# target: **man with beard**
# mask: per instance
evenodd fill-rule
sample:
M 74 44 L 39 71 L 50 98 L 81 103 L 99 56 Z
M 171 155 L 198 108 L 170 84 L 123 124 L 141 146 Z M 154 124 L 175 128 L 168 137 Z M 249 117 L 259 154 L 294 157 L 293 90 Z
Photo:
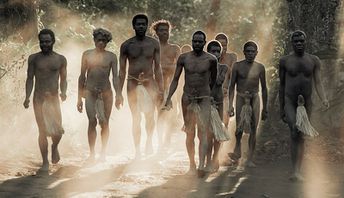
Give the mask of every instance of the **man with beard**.
M 164 20 L 160 20 L 155 22 L 151 25 L 151 29 L 152 33 L 158 37 L 159 39 L 161 54 L 160 59 L 163 76 L 164 82 L 164 94 L 167 95 L 168 89 L 173 77 L 175 70 L 176 61 L 180 54 L 180 48 L 178 45 L 169 43 L 169 38 L 171 29 L 171 25 L 169 21 Z M 159 111 L 158 118 L 158 123 L 159 149 L 161 152 L 163 147 L 168 147 L 170 143 L 171 135 L 173 129 L 176 123 L 177 115 L 177 109 L 173 109 L 175 111 L 167 113 L 166 111 Z M 164 124 L 167 127 L 164 131 Z M 177 101 L 174 102 L 177 103 Z
M 184 68 L 185 78 L 184 93 L 182 97 L 182 108 L 185 128 L 186 136 L 186 145 L 190 163 L 190 168 L 189 173 L 192 174 L 196 172 L 196 165 L 194 157 L 195 153 L 195 148 L 194 141 L 196 130 L 196 123 L 197 125 L 197 134 L 200 142 L 199 145 L 199 155 L 198 176 L 202 178 L 205 174 L 205 158 L 208 146 L 207 135 L 210 131 L 210 118 L 211 96 L 211 89 L 215 83 L 217 72 L 217 59 L 212 55 L 203 51 L 206 41 L 206 36 L 204 32 L 200 31 L 196 31 L 192 37 L 192 43 L 193 51 L 186 53 L 180 55 L 177 61 L 177 65 L 173 80 L 170 86 L 169 93 L 165 104 L 165 108 L 168 109 L 172 108 L 172 104 L 171 97 L 176 90 L 178 85 L 179 78 Z
M 311 98 L 312 92 L 313 80 L 317 92 L 323 104 L 327 108 L 329 108 L 329 103 L 324 93 L 320 74 L 321 60 L 316 56 L 305 52 L 306 38 L 306 34 L 299 30 L 296 31 L 291 34 L 291 41 L 293 48 L 293 53 L 290 54 L 281 58 L 279 64 L 280 92 L 279 90 L 280 107 L 281 119 L 287 123 L 290 129 L 291 143 L 292 176 L 289 178 L 293 181 L 301 180 L 303 179 L 300 173 L 300 170 L 304 152 L 304 138 L 302 133 L 296 128 L 296 110 L 298 106 L 298 99 L 301 95 L 304 99 L 304 103 L 308 116 L 311 112 L 312 104 Z
M 138 160 L 141 156 L 140 146 L 141 132 L 140 124 L 141 120 L 141 113 L 144 113 L 146 123 L 145 124 L 147 135 L 145 151 L 146 154 L 152 154 L 153 150 L 152 145 L 152 138 L 154 127 L 154 118 L 155 104 L 161 104 L 163 99 L 163 78 L 160 63 L 160 49 L 159 42 L 155 39 L 146 35 L 146 31 L 148 26 L 148 16 L 141 14 L 139 14 L 133 17 L 132 24 L 135 31 L 135 36 L 127 40 L 121 45 L 120 52 L 120 69 L 119 73 L 120 83 L 120 94 L 122 90 L 126 76 L 126 62 L 129 62 L 127 87 L 128 101 L 132 116 L 132 129 L 136 153 L 136 157 Z M 121 94 L 117 104 L 122 104 L 122 97 Z
M 112 71 L 113 83 L 116 93 L 116 98 L 118 98 L 119 91 L 119 87 L 117 71 L 117 59 L 116 55 L 109 51 L 105 50 L 107 43 L 111 41 L 112 37 L 111 33 L 104 29 L 98 28 L 93 31 L 93 37 L 95 45 L 95 49 L 91 49 L 84 52 L 82 57 L 81 72 L 79 79 L 78 99 L 77 108 L 80 113 L 82 112 L 83 108 L 82 96 L 84 96 L 87 115 L 89 121 L 88 130 L 88 139 L 90 150 L 90 154 L 88 162 L 94 161 L 95 157 L 95 145 L 97 133 L 96 134 L 97 117 L 101 128 L 101 133 L 102 147 L 100 156 L 100 160 L 105 160 L 105 155 L 109 134 L 109 120 L 113 103 L 113 95 L 109 78 L 110 73 Z M 115 107 L 119 108 L 119 104 Z
M 67 80 L 66 82 L 67 73 L 66 68 L 67 62 L 65 57 L 53 51 L 53 46 L 55 42 L 55 34 L 49 29 L 44 29 L 40 31 L 38 36 L 41 52 L 36 53 L 29 56 L 26 84 L 26 97 L 23 104 L 25 108 L 29 107 L 31 93 L 33 89 L 33 84 L 35 85 L 34 90 L 33 105 L 35 116 L 39 131 L 39 145 L 41 154 L 43 161 L 40 171 L 49 171 L 48 152 L 48 143 L 47 136 L 51 136 L 52 140 L 52 163 L 55 164 L 59 162 L 60 158 L 58 150 L 58 145 L 64 132 L 62 126 L 62 122 L 58 90 L 60 85 L 60 97 L 62 101 L 66 101 Z

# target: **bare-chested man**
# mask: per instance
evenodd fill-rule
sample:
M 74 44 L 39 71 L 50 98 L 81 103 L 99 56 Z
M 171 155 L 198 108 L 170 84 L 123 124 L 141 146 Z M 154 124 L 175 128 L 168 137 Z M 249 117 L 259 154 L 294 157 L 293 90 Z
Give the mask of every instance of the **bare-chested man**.
M 237 57 L 236 53 L 232 52 L 228 53 L 227 51 L 228 47 L 228 39 L 227 35 L 223 33 L 220 33 L 215 36 L 215 40 L 219 41 L 221 43 L 222 49 L 221 58 L 220 56 L 219 62 L 228 66 L 226 77 L 223 83 L 224 104 L 223 110 L 224 112 L 223 117 L 223 121 L 226 127 L 228 127 L 229 122 L 229 118 L 228 111 L 229 111 L 228 107 L 228 91 L 232 69 L 233 64 L 237 61 Z
M 87 115 L 89 121 L 88 130 L 88 139 L 90 150 L 89 163 L 95 160 L 95 150 L 97 118 L 101 127 L 101 133 L 102 147 L 100 156 L 100 160 L 105 160 L 105 155 L 109 134 L 109 120 L 113 103 L 113 95 L 109 78 L 110 73 L 112 71 L 113 83 L 116 93 L 116 98 L 118 97 L 119 89 L 117 70 L 117 58 L 115 54 L 106 50 L 105 50 L 107 43 L 111 41 L 112 37 L 111 33 L 104 29 L 98 28 L 93 31 L 93 37 L 95 45 L 95 49 L 91 49 L 84 52 L 82 56 L 81 71 L 78 82 L 79 84 L 78 95 L 77 110 L 81 113 L 83 109 L 82 97 L 85 97 L 85 104 Z M 119 108 L 119 104 L 115 107 Z
M 53 51 L 53 46 L 55 42 L 55 34 L 49 29 L 44 29 L 40 31 L 38 36 L 41 52 L 36 53 L 29 56 L 26 84 L 26 97 L 23 105 L 25 108 L 29 108 L 30 99 L 29 99 L 33 88 L 33 84 L 35 84 L 34 90 L 33 103 L 34 111 L 39 131 L 39 145 L 43 161 L 40 171 L 48 171 L 49 167 L 48 156 L 48 143 L 47 136 L 51 136 L 52 140 L 52 163 L 55 164 L 60 160 L 58 149 L 58 145 L 64 132 L 62 126 L 62 122 L 60 106 L 58 95 L 59 83 L 60 81 L 60 97 L 62 101 L 66 101 L 66 95 L 67 83 L 66 79 L 67 73 L 66 68 L 67 62 L 65 57 Z
M 235 85 L 237 86 L 236 91 L 237 92 L 236 99 L 236 105 L 235 109 L 236 115 L 236 143 L 234 151 L 230 156 L 232 160 L 237 161 L 241 156 L 241 139 L 244 132 L 249 133 L 249 149 L 246 164 L 249 167 L 255 167 L 255 165 L 252 161 L 256 143 L 256 133 L 259 121 L 260 111 L 260 100 L 258 94 L 260 81 L 261 87 L 263 104 L 262 113 L 262 120 L 265 120 L 267 116 L 267 100 L 268 96 L 267 91 L 265 73 L 265 66 L 255 61 L 255 58 L 258 52 L 256 43 L 252 41 L 249 41 L 244 44 L 243 52 L 245 56 L 244 60 L 234 63 L 232 71 L 232 76 L 230 80 L 229 93 L 229 107 L 232 113 L 234 110 L 233 105 L 234 91 Z
M 159 39 L 161 54 L 160 59 L 163 76 L 164 82 L 164 94 L 168 94 L 168 90 L 174 74 L 175 70 L 176 61 L 180 54 L 180 48 L 178 45 L 169 43 L 169 38 L 171 29 L 171 25 L 169 21 L 164 20 L 160 20 L 155 22 L 151 25 L 151 29 L 152 33 L 158 37 Z M 173 119 L 176 119 L 177 114 L 176 110 L 167 114 L 167 111 L 159 111 L 158 120 L 158 124 L 159 145 L 160 151 L 164 147 L 168 147 L 170 143 L 171 135 L 173 127 L 176 122 L 173 122 Z M 164 123 L 167 124 L 165 131 L 163 128 Z
M 163 81 L 162 72 L 160 64 L 160 49 L 159 42 L 154 38 L 146 36 L 146 32 L 148 25 L 148 16 L 141 14 L 139 14 L 133 17 L 132 24 L 135 31 L 135 36 L 127 40 L 121 45 L 120 52 L 120 69 L 119 73 L 120 79 L 120 90 L 122 90 L 126 76 L 126 61 L 129 61 L 127 88 L 129 106 L 132 114 L 132 129 L 136 153 L 136 158 L 140 158 L 141 154 L 140 148 L 141 130 L 140 126 L 141 118 L 141 113 L 144 113 L 146 122 L 145 124 L 147 135 L 145 153 L 150 155 L 153 151 L 152 144 L 152 138 L 154 127 L 154 117 L 155 105 L 150 104 L 153 103 L 162 103 L 163 97 Z M 139 98 L 138 94 L 140 90 L 144 92 L 148 92 L 145 97 Z M 143 102 L 146 107 L 141 107 Z
M 223 120 L 223 83 L 226 77 L 227 69 L 228 71 L 228 66 L 224 64 L 218 63 L 217 69 L 217 73 L 216 82 L 213 87 L 211 96 L 212 95 L 213 99 L 221 120 Z M 207 167 L 208 171 L 215 172 L 219 169 L 219 163 L 218 154 L 220 147 L 220 142 L 216 140 L 213 133 L 209 133 L 208 135 L 209 141 L 208 139 L 209 146 L 208 144 L 207 161 Z M 208 43 L 207 48 L 207 52 L 213 55 L 219 60 L 221 56 L 222 47 L 220 43 L 218 41 L 214 40 Z M 212 157 L 212 153 L 213 151 L 213 155 Z
M 204 46 L 206 42 L 206 36 L 204 32 L 200 31 L 196 31 L 192 37 L 192 43 L 193 51 L 186 53 L 180 55 L 177 61 L 177 65 L 173 80 L 170 86 L 169 94 L 165 106 L 168 109 L 172 107 L 171 97 L 176 90 L 178 85 L 178 80 L 184 68 L 185 78 L 184 93 L 182 97 L 182 108 L 185 128 L 186 136 L 186 145 L 190 163 L 190 168 L 189 173 L 195 173 L 196 169 L 196 165 L 194 157 L 195 153 L 195 148 L 194 143 L 196 124 L 197 122 L 197 132 L 200 143 L 199 146 L 199 160 L 198 173 L 199 177 L 203 177 L 205 173 L 204 163 L 208 145 L 207 137 L 207 133 L 209 133 L 210 125 L 211 89 L 215 83 L 217 72 L 217 59 L 212 55 L 203 51 Z
M 291 133 L 291 149 L 292 171 L 292 175 L 290 179 L 294 181 L 303 179 L 300 173 L 301 164 L 304 152 L 304 139 L 302 134 L 296 127 L 296 112 L 298 96 L 302 95 L 305 101 L 305 107 L 308 114 L 310 114 L 312 105 L 311 99 L 312 91 L 312 84 L 314 80 L 316 90 L 325 107 L 329 108 L 329 103 L 325 96 L 320 76 L 320 70 L 321 64 L 320 60 L 317 56 L 309 54 L 305 52 L 306 36 L 304 32 L 298 30 L 291 34 L 291 41 L 294 52 L 281 58 L 279 64 L 280 91 L 279 93 L 281 118 L 288 123 Z

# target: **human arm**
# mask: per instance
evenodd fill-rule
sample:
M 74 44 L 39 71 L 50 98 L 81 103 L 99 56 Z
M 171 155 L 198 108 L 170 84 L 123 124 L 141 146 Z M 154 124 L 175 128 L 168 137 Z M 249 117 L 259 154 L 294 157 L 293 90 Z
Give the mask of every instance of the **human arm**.
M 116 98 L 115 105 L 118 110 L 120 108 L 120 104 L 122 104 L 123 98 L 120 93 L 120 87 L 118 71 L 117 62 L 118 62 L 117 58 L 115 54 L 111 53 L 111 63 L 112 78 L 113 86 L 115 90 L 116 94 Z
M 228 94 L 229 100 L 229 108 L 228 108 L 230 112 L 229 111 L 230 116 L 234 116 L 234 110 L 233 103 L 234 95 L 234 91 L 235 85 L 237 81 L 237 64 L 236 62 L 233 66 L 231 74 L 230 82 L 228 90 L 229 96 Z
M 82 56 L 81 65 L 81 70 L 80 75 L 78 79 L 78 97 L 77 108 L 80 113 L 82 112 L 83 108 L 82 95 L 83 97 L 84 92 L 86 79 L 87 65 L 87 52 L 84 52 Z
M 278 69 L 279 67 L 279 72 L 280 84 L 279 93 L 280 111 L 280 115 L 281 119 L 285 122 L 285 113 L 284 109 L 285 103 L 285 70 L 285 63 L 284 59 L 280 59 Z
M 123 100 L 122 91 L 124 83 L 124 82 L 126 75 L 126 65 L 128 57 L 126 47 L 127 49 L 127 44 L 125 43 L 124 42 L 121 46 L 120 50 L 119 69 L 118 80 L 119 78 L 118 92 L 116 96 L 116 102 L 115 102 L 116 107 L 122 105 L 123 105 Z
M 262 114 L 262 120 L 265 120 L 266 119 L 268 114 L 267 107 L 268 94 L 267 90 L 266 81 L 266 73 L 265 68 L 262 64 L 262 69 L 260 73 L 260 79 L 262 94 L 263 105 Z
M 227 67 L 228 65 L 228 71 L 227 69 L 226 77 L 223 83 L 223 91 L 225 96 L 229 95 L 228 94 L 228 91 L 229 87 L 231 74 L 234 63 L 238 62 L 237 61 L 237 55 L 234 53 L 230 54 L 231 56 L 231 60 L 228 64 Z
M 164 106 L 165 106 L 164 108 L 168 110 L 168 109 L 172 108 L 172 103 L 171 98 L 175 91 L 176 91 L 178 84 L 179 79 L 183 69 L 184 65 L 184 56 L 182 55 L 178 57 L 175 73 L 169 88 L 169 92 L 167 97 L 166 102 Z
M 61 66 L 59 74 L 60 74 L 60 89 L 61 91 L 60 96 L 62 101 L 65 101 L 67 96 L 66 97 L 67 83 L 67 61 L 65 57 L 63 56 L 61 56 L 62 65 Z
M 317 92 L 317 93 L 321 100 L 323 105 L 327 108 L 329 108 L 329 104 L 328 100 L 325 95 L 323 85 L 321 79 L 321 75 L 320 71 L 321 65 L 320 59 L 318 57 L 314 56 L 315 67 L 314 70 L 314 78 L 315 88 Z
M 210 60 L 210 82 L 209 86 L 210 84 L 210 89 L 213 89 L 214 85 L 215 86 L 217 79 L 217 66 L 218 62 L 217 59 L 216 59 L 212 57 Z
M 26 91 L 26 96 L 23 104 L 25 108 L 28 108 L 29 106 L 30 100 L 30 96 L 33 88 L 34 80 L 34 55 L 30 55 L 28 59 L 28 67 L 27 72 L 26 87 L 25 85 Z
M 156 40 L 155 45 L 155 49 L 153 58 L 154 64 L 154 73 L 155 79 L 158 85 L 158 95 L 157 102 L 161 105 L 163 101 L 164 86 L 163 85 L 163 78 L 162 69 L 160 63 L 160 46 L 158 42 Z

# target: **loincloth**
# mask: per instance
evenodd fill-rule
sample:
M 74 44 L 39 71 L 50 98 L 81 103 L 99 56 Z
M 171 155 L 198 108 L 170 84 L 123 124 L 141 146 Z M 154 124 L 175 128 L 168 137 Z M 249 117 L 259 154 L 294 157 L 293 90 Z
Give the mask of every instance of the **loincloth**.
M 42 111 L 43 120 L 45 127 L 47 136 L 60 135 L 64 134 L 64 130 L 62 126 L 62 121 L 59 100 L 58 96 L 49 92 L 45 92 L 43 96 Z
M 186 94 L 188 100 L 188 104 L 186 107 L 186 113 L 184 121 L 185 129 L 186 132 L 192 131 L 192 130 L 195 126 L 196 123 L 198 128 L 198 129 L 202 129 L 206 130 L 209 128 L 210 120 L 210 96 L 191 96 Z
M 240 115 L 236 115 L 239 116 L 240 116 L 239 122 L 237 128 L 240 129 L 236 131 L 241 131 L 245 133 L 250 133 L 252 132 L 253 120 L 253 113 L 252 100 L 259 95 L 256 93 L 251 93 L 247 91 L 245 93 L 237 92 L 237 97 L 242 97 L 240 98 L 244 99 L 244 104 L 241 108 L 241 110 Z
M 136 78 L 130 75 L 128 75 L 128 79 L 126 80 L 133 80 L 137 81 L 137 85 L 135 90 L 136 96 L 136 107 L 138 112 L 148 113 L 154 111 L 154 97 L 149 94 L 149 92 L 144 84 L 145 82 L 149 82 L 151 79 L 142 77 L 142 72 L 139 76 L 139 78 Z

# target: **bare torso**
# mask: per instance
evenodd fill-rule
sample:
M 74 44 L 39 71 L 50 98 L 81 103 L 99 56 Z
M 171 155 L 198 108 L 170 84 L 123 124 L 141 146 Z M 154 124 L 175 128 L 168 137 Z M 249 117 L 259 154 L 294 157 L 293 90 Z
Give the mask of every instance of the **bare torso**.
M 158 41 L 150 37 L 146 36 L 144 40 L 138 40 L 134 37 L 126 41 L 123 45 L 124 52 L 123 53 L 127 55 L 128 61 L 129 59 L 128 75 L 133 77 L 138 78 L 138 77 L 140 73 L 144 73 L 144 77 L 147 78 L 151 79 L 153 76 L 153 61 L 155 53 L 158 48 L 159 44 Z
M 231 73 L 233 64 L 237 61 L 237 55 L 234 53 L 227 53 L 223 55 L 222 55 L 219 61 L 219 63 L 224 64 L 228 66 L 228 69 L 226 74 L 225 79 L 223 83 L 223 87 L 227 88 L 227 90 L 229 85 Z
M 291 97 L 291 99 L 297 98 L 300 94 L 307 98 L 311 96 L 312 90 L 312 86 L 313 74 L 315 67 L 314 55 L 306 54 L 302 57 L 298 57 L 292 54 L 282 58 L 282 63 L 284 68 L 285 74 L 285 94 L 287 97 Z
M 37 93 L 35 94 L 40 93 L 49 92 L 57 94 L 58 93 L 59 81 L 59 75 L 61 67 L 65 64 L 66 60 L 63 56 L 54 52 L 50 55 L 43 55 L 42 53 L 38 53 L 31 55 L 29 59 L 31 59 L 34 66 L 35 86 L 34 92 Z
M 84 53 L 85 62 L 87 70 L 86 86 L 87 90 L 93 91 L 98 90 L 106 90 L 111 89 L 111 85 L 109 79 L 110 72 L 113 61 L 116 61 L 116 57 L 113 53 L 108 51 L 98 52 L 94 49 L 93 50 L 89 50 Z
M 184 92 L 192 96 L 210 96 L 210 86 L 211 68 L 214 62 L 217 62 L 216 58 L 209 53 L 203 52 L 201 56 L 196 56 L 193 51 L 183 54 L 182 53 L 181 58 L 185 73 L 185 79 Z
M 259 89 L 259 82 L 261 73 L 264 72 L 264 66 L 261 64 L 256 62 L 250 63 L 249 63 L 244 60 L 234 64 L 233 68 L 236 67 L 235 71 L 237 77 L 236 81 L 237 87 L 237 91 L 243 93 L 247 91 L 251 93 L 258 93 Z
M 168 90 L 168 86 L 169 86 L 171 82 L 175 71 L 176 65 L 176 61 L 180 53 L 180 50 L 178 46 L 174 44 L 167 44 L 165 45 L 160 45 L 161 53 L 160 59 L 161 63 L 161 65 L 164 81 L 164 90 Z

